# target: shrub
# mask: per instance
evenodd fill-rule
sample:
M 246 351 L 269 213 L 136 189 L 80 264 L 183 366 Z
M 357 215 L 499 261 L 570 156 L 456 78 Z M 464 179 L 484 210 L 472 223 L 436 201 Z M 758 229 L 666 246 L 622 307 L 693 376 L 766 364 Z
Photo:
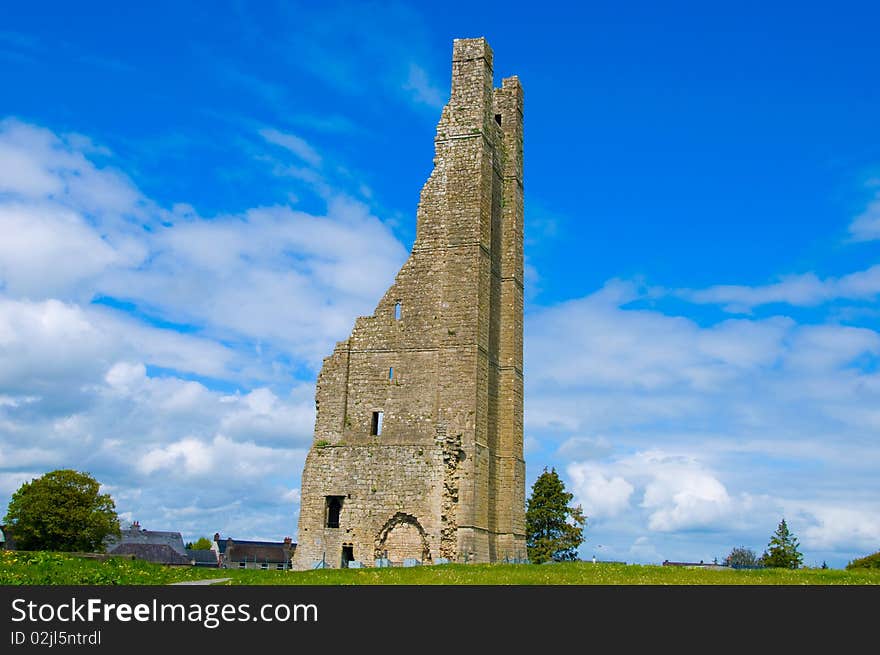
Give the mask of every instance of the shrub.
M 868 569 L 880 569 L 880 551 L 875 553 L 852 561 L 847 564 L 846 569 L 850 570 L 863 568 Z

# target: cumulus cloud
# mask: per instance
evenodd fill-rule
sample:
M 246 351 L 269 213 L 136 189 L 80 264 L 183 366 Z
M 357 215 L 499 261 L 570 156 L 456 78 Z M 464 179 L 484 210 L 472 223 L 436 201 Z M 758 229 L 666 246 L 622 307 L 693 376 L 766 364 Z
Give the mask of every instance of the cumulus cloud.
M 0 296 L 0 392 L 53 396 L 75 393 L 86 386 L 100 381 L 113 362 L 129 358 L 144 358 L 147 363 L 155 366 L 181 369 L 206 376 L 225 377 L 246 366 L 243 357 L 221 344 L 194 336 L 153 329 L 125 316 L 90 305 L 84 307 L 51 299 L 40 301 L 14 300 Z
M 573 492 L 589 518 L 598 518 L 614 516 L 628 508 L 635 487 L 620 476 L 605 476 L 599 466 L 583 463 L 574 463 L 567 468 L 567 472 L 573 483 Z
M 232 341 L 262 340 L 263 347 L 307 357 L 313 366 L 351 326 L 354 316 L 368 313 L 405 258 L 405 248 L 365 205 L 337 192 L 328 196 L 326 215 L 315 215 L 280 206 L 250 209 L 242 214 L 205 218 L 183 202 L 166 211 L 145 197 L 124 174 L 108 166 L 99 167 L 88 155 L 101 150 L 81 136 L 64 138 L 43 128 L 8 119 L 0 123 L 0 168 L 5 172 L 0 183 L 0 229 L 10 237 L 0 242 L 0 289 L 10 299 L 38 301 L 48 299 L 71 302 L 83 309 L 91 298 L 102 297 L 126 301 L 153 314 L 153 318 L 196 325 L 211 338 Z M 276 130 L 267 130 L 265 136 L 315 163 L 319 157 L 308 144 Z
M 367 207 L 335 189 L 327 197 L 327 212 L 315 215 L 280 206 L 256 208 L 239 214 L 205 217 L 184 202 L 165 209 L 145 196 L 125 174 L 113 167 L 113 154 L 84 135 L 62 135 L 8 118 L 0 123 L 0 232 L 8 236 L 0 244 L 0 491 L 11 493 L 21 482 L 61 466 L 89 471 L 113 491 L 119 511 L 153 528 L 203 532 L 206 523 L 238 536 L 273 538 L 294 532 L 299 473 L 312 436 L 314 413 L 313 370 L 359 315 L 369 313 L 407 254 L 401 243 Z M 269 131 L 263 137 L 294 152 L 309 165 L 320 165 L 319 153 L 290 134 Z
M 124 270 L 103 282 L 102 291 L 108 295 L 137 302 L 159 315 L 202 326 L 210 332 L 260 340 L 315 363 L 325 354 L 332 340 L 344 337 L 357 315 L 368 314 L 406 257 L 405 249 L 393 235 L 363 204 L 341 196 L 331 201 L 327 216 L 314 216 L 282 206 L 250 210 L 243 215 L 204 220 L 179 220 L 156 231 L 151 239 L 155 249 L 149 263 L 137 269 Z
M 577 496 L 588 515 L 599 518 L 613 517 L 631 509 L 630 499 L 637 493 L 641 496 L 640 507 L 647 510 L 647 528 L 652 531 L 663 532 L 708 528 L 729 517 L 733 508 L 732 498 L 715 474 L 693 456 L 671 454 L 660 450 L 647 450 L 606 463 L 573 463 L 567 469 Z
M 592 295 L 545 308 L 535 308 L 526 316 L 526 428 L 532 440 L 532 457 L 542 456 L 566 471 L 573 493 L 594 521 L 595 538 L 622 558 L 638 556 L 629 546 L 639 537 L 648 535 L 655 551 L 671 559 L 707 556 L 707 552 L 688 553 L 677 536 L 684 532 L 716 535 L 720 558 L 734 545 L 747 544 L 760 550 L 793 497 L 819 505 L 840 479 L 856 495 L 878 492 L 874 473 L 880 456 L 875 437 L 880 424 L 880 377 L 875 371 L 880 335 L 874 329 L 829 323 L 803 324 L 785 316 L 728 319 L 702 325 L 689 318 L 635 307 L 650 292 L 632 282 L 613 280 Z M 822 555 L 844 562 L 864 548 L 861 533 L 841 527 L 834 540 L 819 540 L 819 518 L 807 513 L 810 523 L 803 542 L 812 548 L 824 543 L 832 549 Z M 873 525 L 870 512 L 856 510 L 865 526 Z
M 725 487 L 713 474 L 692 458 L 671 456 L 661 451 L 651 451 L 638 454 L 630 465 L 643 471 L 650 479 L 645 485 L 642 506 L 649 510 L 649 529 L 667 532 L 686 529 L 703 528 L 713 525 L 725 518 L 731 509 L 731 499 Z
M 833 505 L 825 503 L 804 507 L 803 511 L 809 523 L 798 535 L 804 547 L 825 551 L 840 548 L 861 548 L 864 555 L 875 551 L 880 540 L 880 514 L 875 506 L 859 507 L 848 505 Z

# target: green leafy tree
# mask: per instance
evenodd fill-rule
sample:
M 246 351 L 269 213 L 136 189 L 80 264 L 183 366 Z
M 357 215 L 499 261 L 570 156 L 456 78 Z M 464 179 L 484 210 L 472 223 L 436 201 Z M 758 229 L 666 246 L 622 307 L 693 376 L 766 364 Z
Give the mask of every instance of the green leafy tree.
M 733 549 L 725 559 L 725 565 L 735 568 L 755 568 L 760 566 L 759 558 L 753 550 L 743 547 L 738 547 Z
M 846 570 L 851 570 L 864 568 L 871 569 L 880 569 L 880 551 L 851 561 L 846 566 Z
M 212 548 L 212 542 L 205 537 L 200 537 L 197 541 L 193 542 L 188 542 L 185 546 L 186 549 L 199 550 L 206 550 Z
M 577 559 L 577 549 L 584 540 L 583 532 L 586 521 L 581 506 L 570 506 L 574 494 L 566 492 L 564 484 L 554 469 L 549 471 L 545 468 L 532 487 L 532 492 L 527 504 L 526 519 L 527 547 L 529 560 L 534 563 L 541 563 L 549 561 L 569 561 Z
M 17 549 L 24 550 L 76 551 L 91 552 L 104 550 L 104 539 L 110 535 L 119 536 L 120 530 L 114 502 L 109 494 L 99 494 L 100 484 L 89 474 L 67 469 L 50 472 L 23 484 L 13 495 L 8 506 L 5 522 L 11 526 Z
M 784 518 L 783 518 L 769 542 L 768 547 L 761 557 L 762 566 L 770 567 L 795 569 L 801 566 L 804 556 L 798 551 L 799 544 L 797 538 L 789 529 Z

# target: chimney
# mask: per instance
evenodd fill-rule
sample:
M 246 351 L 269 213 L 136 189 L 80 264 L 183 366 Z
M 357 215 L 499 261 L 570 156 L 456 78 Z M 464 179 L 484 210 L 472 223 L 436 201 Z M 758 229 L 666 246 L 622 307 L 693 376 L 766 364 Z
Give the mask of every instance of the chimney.
M 288 536 L 284 538 L 284 544 L 286 547 L 290 547 L 292 544 L 292 538 Z
M 216 532 L 214 535 L 214 542 L 219 542 L 220 540 L 220 536 L 219 532 Z

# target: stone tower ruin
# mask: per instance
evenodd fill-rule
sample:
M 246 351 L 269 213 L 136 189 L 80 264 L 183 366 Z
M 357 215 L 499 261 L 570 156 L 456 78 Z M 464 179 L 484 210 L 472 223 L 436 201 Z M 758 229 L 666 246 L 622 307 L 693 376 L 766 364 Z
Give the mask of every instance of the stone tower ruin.
M 442 111 L 435 138 L 434 169 L 423 188 L 417 212 L 417 233 L 411 254 L 371 316 L 357 318 L 352 333 L 325 359 L 317 382 L 315 435 L 304 466 L 295 568 L 340 567 L 356 560 L 372 567 L 377 559 L 390 563 L 452 561 L 487 562 L 525 558 L 525 468 L 523 456 L 523 93 L 517 76 L 504 79 L 500 88 L 493 88 L 493 52 L 483 38 L 454 40 L 450 100 Z

